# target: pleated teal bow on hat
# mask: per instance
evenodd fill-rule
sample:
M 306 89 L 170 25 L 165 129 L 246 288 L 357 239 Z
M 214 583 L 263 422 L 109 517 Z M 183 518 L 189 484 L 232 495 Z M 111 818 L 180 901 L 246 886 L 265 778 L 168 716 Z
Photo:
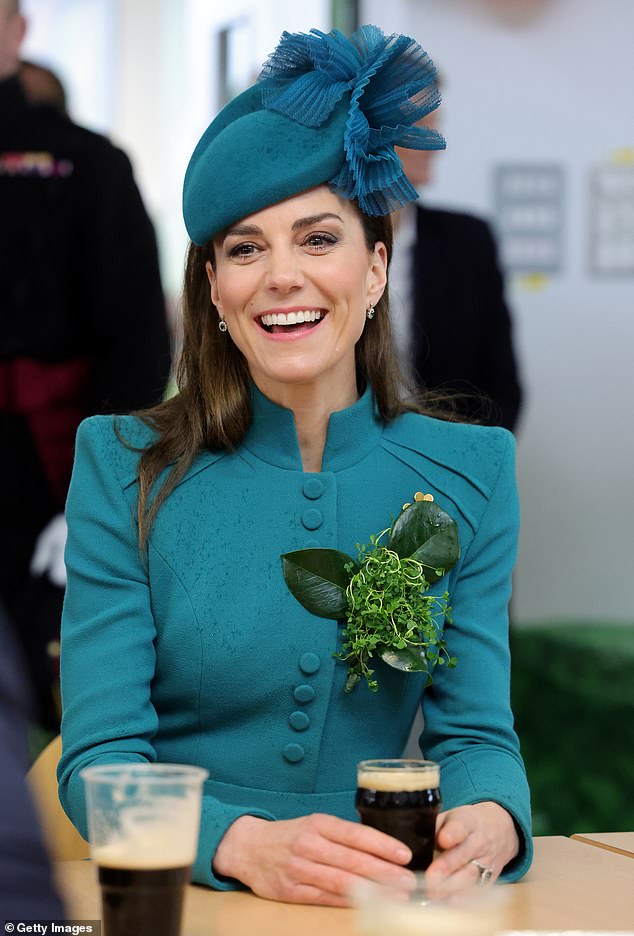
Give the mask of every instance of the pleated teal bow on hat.
M 183 214 L 191 241 L 201 246 L 233 222 L 291 196 L 324 183 L 346 199 L 356 199 L 366 215 L 385 215 L 416 199 L 417 193 L 405 175 L 394 146 L 428 150 L 445 148 L 444 137 L 433 129 L 414 125 L 440 104 L 434 64 L 419 44 L 407 36 L 395 34 L 386 37 L 377 26 L 363 26 L 349 40 L 338 31 L 285 34 L 266 63 L 257 83 L 230 102 L 209 125 L 196 147 L 186 171 L 183 196 Z

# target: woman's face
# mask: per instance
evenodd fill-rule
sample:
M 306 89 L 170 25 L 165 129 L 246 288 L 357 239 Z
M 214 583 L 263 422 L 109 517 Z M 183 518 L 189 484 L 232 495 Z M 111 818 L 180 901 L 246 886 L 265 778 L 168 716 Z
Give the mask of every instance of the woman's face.
M 281 398 L 290 385 L 314 385 L 330 400 L 356 393 L 355 347 L 366 323 L 366 310 L 377 303 L 386 285 L 386 248 L 380 242 L 369 252 L 365 242 L 361 220 L 351 203 L 337 196 L 326 186 L 320 186 L 242 219 L 214 240 L 216 270 L 207 264 L 212 300 L 227 324 L 231 338 L 244 355 L 256 385 L 271 399 Z

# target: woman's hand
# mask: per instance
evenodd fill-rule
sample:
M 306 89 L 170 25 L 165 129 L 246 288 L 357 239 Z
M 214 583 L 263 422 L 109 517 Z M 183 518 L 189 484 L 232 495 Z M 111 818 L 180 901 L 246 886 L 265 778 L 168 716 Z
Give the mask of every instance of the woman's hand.
M 217 849 L 213 865 L 216 874 L 240 880 L 259 896 L 288 902 L 337 906 L 350 906 L 349 894 L 352 887 L 363 878 L 409 888 L 414 882 L 413 873 L 404 867 L 411 859 L 411 851 L 397 840 L 372 828 L 326 814 L 312 814 L 292 820 L 269 821 L 251 816 L 242 816 L 230 826 Z
M 509 861 L 518 854 L 520 844 L 512 817 L 503 807 L 493 802 L 483 802 L 478 804 L 461 806 L 440 814 L 436 830 L 436 846 L 442 852 L 429 867 L 427 874 L 432 883 L 450 879 L 452 885 L 460 886 L 478 879 L 481 870 L 473 862 L 492 870 L 491 882 L 495 880 Z

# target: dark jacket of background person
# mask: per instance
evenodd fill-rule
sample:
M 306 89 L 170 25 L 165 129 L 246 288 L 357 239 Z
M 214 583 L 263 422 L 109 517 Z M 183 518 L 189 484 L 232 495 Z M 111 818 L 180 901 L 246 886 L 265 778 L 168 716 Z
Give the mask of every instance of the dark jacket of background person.
M 33 806 L 25 782 L 25 775 L 28 765 L 26 743 L 26 715 L 28 708 L 28 692 L 20 655 L 2 608 L 0 608 L 0 641 L 2 648 L 0 657 L 0 924 L 7 920 L 62 920 L 64 916 L 60 900 L 53 887 L 49 860 L 47 856 Z
M 480 404 L 476 396 L 468 405 L 467 415 L 491 425 L 500 425 L 512 431 L 516 427 L 522 396 L 512 339 L 511 318 L 504 296 L 504 286 L 492 233 L 487 223 L 471 215 L 417 206 L 413 274 L 412 358 L 416 376 L 426 388 L 458 391 L 467 395 L 484 394 L 492 403 Z
M 170 345 L 153 228 L 144 207 L 126 155 L 101 136 L 80 127 L 50 107 L 29 106 L 16 75 L 0 81 L 0 429 L 4 447 L 0 464 L 0 596 L 15 620 L 27 652 L 41 708 L 47 709 L 45 646 L 57 635 L 62 591 L 30 580 L 29 565 L 37 536 L 52 516 L 63 511 L 73 458 L 75 431 L 85 415 L 135 410 L 158 401 L 162 395 L 170 367 Z M 52 721 L 44 710 L 43 723 Z

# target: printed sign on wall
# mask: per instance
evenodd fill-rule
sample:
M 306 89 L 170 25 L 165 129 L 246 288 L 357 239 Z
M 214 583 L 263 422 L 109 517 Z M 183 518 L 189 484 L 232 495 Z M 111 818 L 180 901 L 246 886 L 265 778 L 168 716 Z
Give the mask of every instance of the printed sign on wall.
M 560 166 L 529 164 L 510 164 L 497 167 L 495 171 L 495 203 L 496 225 L 499 238 L 502 261 L 508 271 L 521 273 L 555 273 L 561 271 L 563 265 L 564 183 L 564 172 Z
M 595 169 L 592 174 L 591 185 L 590 269 L 592 273 L 617 275 L 621 274 L 634 275 L 634 164 L 606 165 Z

